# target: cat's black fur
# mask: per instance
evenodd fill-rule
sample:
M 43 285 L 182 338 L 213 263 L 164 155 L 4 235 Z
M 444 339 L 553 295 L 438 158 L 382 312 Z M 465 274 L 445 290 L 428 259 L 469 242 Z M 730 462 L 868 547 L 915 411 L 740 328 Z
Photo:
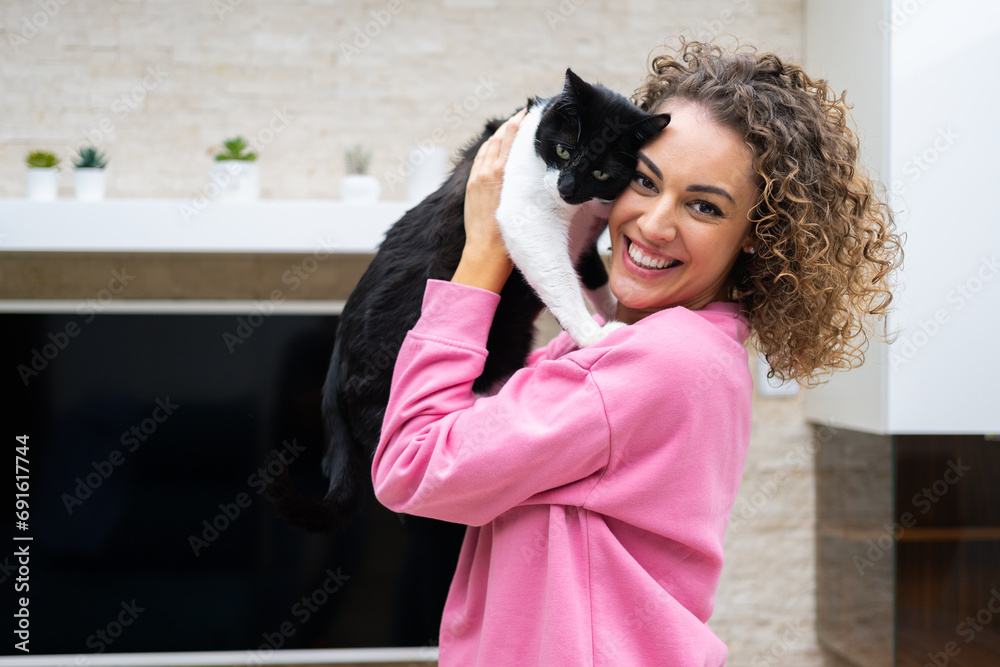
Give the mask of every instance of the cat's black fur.
M 314 533 L 341 531 L 359 508 L 363 487 L 371 484 L 370 466 L 379 438 L 395 360 L 405 334 L 417 321 L 427 279 L 450 280 L 458 264 L 464 245 L 464 197 L 471 166 L 479 146 L 496 131 L 502 121 L 489 121 L 479 138 L 461 152 L 457 165 L 442 187 L 413 208 L 390 228 L 376 255 L 344 306 L 323 394 L 323 415 L 328 447 L 323 466 L 331 486 L 322 501 L 307 500 L 293 485 L 287 473 L 271 484 L 268 494 L 279 512 L 290 524 Z M 551 147 L 545 133 L 556 135 L 567 145 L 578 145 L 592 154 L 580 173 L 603 169 L 613 177 L 600 183 L 600 197 L 612 199 L 626 186 L 634 172 L 638 147 L 665 126 L 666 121 L 640 128 L 653 117 L 637 109 L 622 96 L 601 87 L 586 86 L 585 92 L 569 90 L 571 73 L 567 71 L 567 87 L 559 97 L 534 102 L 551 105 L 545 126 L 539 128 L 535 147 L 544 160 Z M 474 384 L 474 391 L 485 392 L 523 366 L 533 344 L 534 321 L 544 306 L 516 269 L 504 287 L 487 341 L 488 353 L 483 373 Z M 607 283 L 607 273 L 595 247 L 588 248 L 574 264 L 588 289 Z M 613 117 L 619 127 L 626 127 L 604 151 L 592 150 L 607 145 L 594 139 L 608 135 L 606 119 Z M 574 202 L 560 183 L 560 193 L 566 201 Z M 569 95 L 580 98 L 579 102 L 565 98 Z M 559 123 L 566 127 L 553 133 Z

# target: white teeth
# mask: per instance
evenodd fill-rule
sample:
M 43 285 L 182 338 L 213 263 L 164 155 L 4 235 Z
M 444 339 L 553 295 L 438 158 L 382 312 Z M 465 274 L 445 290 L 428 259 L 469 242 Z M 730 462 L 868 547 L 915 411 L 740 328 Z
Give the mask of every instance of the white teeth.
M 628 253 L 635 263 L 644 268 L 653 269 L 661 269 L 667 267 L 668 262 L 671 268 L 680 262 L 677 260 L 667 260 L 662 258 L 658 259 L 654 259 L 645 255 L 633 244 L 629 241 L 628 248 Z

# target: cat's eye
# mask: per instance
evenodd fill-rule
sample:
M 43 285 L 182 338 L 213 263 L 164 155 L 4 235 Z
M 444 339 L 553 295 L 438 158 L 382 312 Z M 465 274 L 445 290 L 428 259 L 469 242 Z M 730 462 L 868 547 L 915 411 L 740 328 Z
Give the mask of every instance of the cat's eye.
M 611 177 L 608 173 L 600 170 L 596 170 L 592 172 L 593 177 L 598 181 L 606 181 Z
M 556 155 L 563 160 L 568 160 L 570 157 L 570 151 L 564 146 L 558 143 L 555 148 Z

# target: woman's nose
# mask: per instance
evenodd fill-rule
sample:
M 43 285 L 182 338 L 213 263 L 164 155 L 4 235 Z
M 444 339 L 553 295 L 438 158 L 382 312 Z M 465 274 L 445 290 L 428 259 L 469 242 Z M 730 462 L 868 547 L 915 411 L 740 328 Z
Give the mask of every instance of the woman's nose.
M 652 242 L 664 243 L 673 241 L 677 232 L 675 208 L 666 201 L 661 201 L 649 208 L 639 217 L 638 224 L 640 230 L 647 239 Z

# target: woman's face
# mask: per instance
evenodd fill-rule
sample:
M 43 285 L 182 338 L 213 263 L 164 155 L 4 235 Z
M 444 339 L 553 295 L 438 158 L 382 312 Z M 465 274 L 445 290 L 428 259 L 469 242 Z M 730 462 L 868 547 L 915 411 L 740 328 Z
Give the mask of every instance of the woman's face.
M 724 285 L 739 253 L 751 246 L 749 214 L 757 199 L 750 150 L 735 131 L 719 124 L 693 102 L 670 101 L 657 111 L 671 113 L 670 125 L 640 150 L 636 176 L 613 204 L 608 220 L 612 247 L 610 286 L 618 301 L 617 319 L 631 324 L 649 314 L 675 305 L 697 310 L 713 301 L 725 299 Z

